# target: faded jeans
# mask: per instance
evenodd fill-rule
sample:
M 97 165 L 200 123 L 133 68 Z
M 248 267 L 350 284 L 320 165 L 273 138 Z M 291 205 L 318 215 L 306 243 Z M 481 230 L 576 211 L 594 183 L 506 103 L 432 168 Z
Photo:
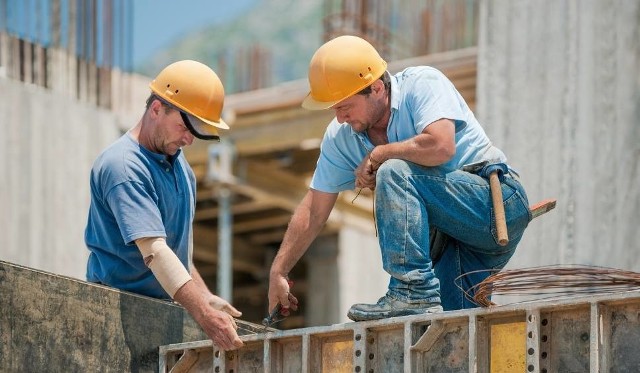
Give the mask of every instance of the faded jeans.
M 377 171 L 375 197 L 375 212 L 384 269 L 391 275 L 387 294 L 404 302 L 440 302 L 445 310 L 451 310 L 476 307 L 453 282 L 457 277 L 466 274 L 457 282 L 473 297 L 471 288 L 491 274 L 488 270 L 498 270 L 504 267 L 513 254 L 531 218 L 526 193 L 520 183 L 508 173 L 501 184 L 509 238 L 509 242 L 505 247 L 498 244 L 490 192 L 489 181 L 480 176 L 460 170 L 448 170 L 438 167 L 425 167 L 404 160 L 392 159 L 383 163 Z M 448 244 L 434 266 L 430 256 L 429 240 L 430 226 L 450 236 Z M 467 273 L 482 270 L 472 274 Z

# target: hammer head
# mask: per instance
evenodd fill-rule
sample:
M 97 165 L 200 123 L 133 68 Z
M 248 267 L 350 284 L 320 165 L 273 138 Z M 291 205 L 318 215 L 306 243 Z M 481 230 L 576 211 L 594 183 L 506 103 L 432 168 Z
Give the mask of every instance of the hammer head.
M 465 165 L 462 168 L 463 171 L 476 174 L 480 172 L 489 162 L 488 160 L 483 160 L 485 161 L 482 161 Z

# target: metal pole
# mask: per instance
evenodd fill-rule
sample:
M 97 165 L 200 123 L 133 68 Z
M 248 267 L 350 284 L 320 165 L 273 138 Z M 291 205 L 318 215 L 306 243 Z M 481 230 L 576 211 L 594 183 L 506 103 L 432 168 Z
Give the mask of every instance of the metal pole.
M 218 218 L 218 273 L 217 277 L 218 289 L 218 295 L 224 299 L 230 302 L 232 301 L 232 245 L 231 241 L 232 233 L 231 194 L 229 188 L 225 185 L 220 185 L 217 192 L 218 196 L 219 213 Z
M 215 195 L 218 201 L 218 260 L 217 283 L 217 295 L 226 300 L 232 303 L 232 240 L 233 234 L 232 230 L 233 224 L 232 219 L 231 204 L 232 194 L 229 185 L 235 180 L 232 174 L 233 150 L 233 146 L 224 140 L 218 144 L 214 144 L 209 147 L 209 158 L 208 181 L 216 184 Z

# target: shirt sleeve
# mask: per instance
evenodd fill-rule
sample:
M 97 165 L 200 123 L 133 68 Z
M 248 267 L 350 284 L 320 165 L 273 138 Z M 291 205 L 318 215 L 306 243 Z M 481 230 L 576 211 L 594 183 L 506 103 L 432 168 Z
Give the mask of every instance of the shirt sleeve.
M 362 160 L 366 151 L 361 149 L 355 141 L 357 141 L 351 132 L 350 128 L 340 125 L 335 120 L 328 127 L 322 141 L 320 154 L 310 186 L 313 189 L 329 193 L 338 193 L 345 190 L 351 190 L 355 188 L 355 170 Z
M 121 236 L 126 244 L 131 245 L 137 239 L 145 237 L 166 237 L 164 226 L 160 212 L 157 206 L 157 197 L 147 190 L 142 184 L 130 181 L 126 181 L 114 186 L 107 194 L 106 200 L 114 216 L 120 231 Z
M 320 191 L 330 193 L 338 193 L 341 191 L 353 189 L 355 188 L 355 179 L 354 170 L 345 167 L 332 161 L 330 157 L 325 153 L 321 151 L 313 177 L 310 184 L 310 188 Z
M 463 109 L 460 104 L 459 94 L 448 78 L 438 70 L 432 69 L 427 69 L 415 74 L 412 80 L 412 86 L 407 97 L 407 104 L 409 109 L 414 115 L 414 123 L 417 133 L 421 133 L 428 125 L 440 119 L 444 118 L 453 120 L 456 125 L 456 133 L 466 126 L 465 118 Z

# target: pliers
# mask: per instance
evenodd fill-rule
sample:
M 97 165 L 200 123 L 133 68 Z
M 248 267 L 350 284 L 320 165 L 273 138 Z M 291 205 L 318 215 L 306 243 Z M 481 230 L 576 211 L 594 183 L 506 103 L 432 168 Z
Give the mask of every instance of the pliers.
M 275 324 L 283 320 L 290 315 L 290 309 L 297 310 L 297 299 L 289 292 L 289 299 L 291 303 L 290 307 L 288 308 L 283 307 L 279 301 L 277 304 L 269 314 L 269 315 L 262 320 L 262 325 L 265 325 L 265 330 Z M 293 281 L 289 280 L 288 281 L 290 289 L 293 285 Z

